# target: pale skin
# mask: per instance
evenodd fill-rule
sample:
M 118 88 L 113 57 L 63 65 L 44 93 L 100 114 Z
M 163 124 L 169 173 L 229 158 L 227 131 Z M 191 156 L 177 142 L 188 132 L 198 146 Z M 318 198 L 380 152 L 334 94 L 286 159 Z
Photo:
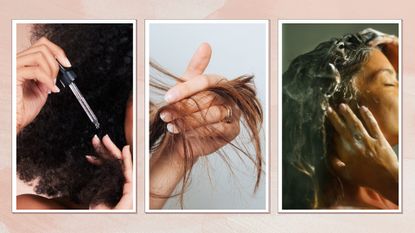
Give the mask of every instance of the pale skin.
M 362 71 L 357 74 L 353 82 L 359 93 L 360 114 L 364 121 L 361 121 L 347 104 L 340 104 L 338 112 L 329 107 L 327 113 L 328 118 L 337 132 L 337 137 L 334 138 L 336 151 L 336 155 L 331 155 L 331 163 L 334 170 L 344 181 L 353 186 L 368 187 L 376 191 L 393 203 L 398 204 L 398 159 L 391 146 L 397 145 L 399 137 L 399 85 L 395 68 L 398 61 L 397 57 L 387 57 L 388 53 L 383 53 L 377 49 L 373 49 L 370 54 L 368 62 L 362 67 Z M 391 44 L 389 36 L 382 43 L 382 38 L 375 40 L 374 45 L 388 43 L 389 50 L 398 51 Z M 355 205 L 365 205 L 356 201 Z
M 181 105 L 186 104 L 192 106 L 191 114 L 184 119 L 188 124 L 190 128 L 195 129 L 194 134 L 197 139 L 192 145 L 195 155 L 194 162 L 198 157 L 208 155 L 216 151 L 233 139 L 239 134 L 240 126 L 239 124 L 240 112 L 235 106 L 227 106 L 232 108 L 232 122 L 225 122 L 224 120 L 228 113 L 225 101 L 215 94 L 207 92 L 199 93 L 225 78 L 218 75 L 209 75 L 203 74 L 210 61 L 212 51 L 209 45 L 205 43 L 200 46 L 191 59 L 185 72 L 182 77 L 186 82 L 179 83 L 168 91 L 165 96 L 167 103 L 173 104 L 180 109 Z M 171 151 L 157 151 L 153 153 L 150 159 L 150 193 L 158 196 L 150 195 L 150 209 L 159 209 L 163 207 L 165 203 L 185 174 L 185 166 L 191 167 L 193 164 L 184 165 L 184 154 L 181 147 L 179 146 Z M 172 121 L 177 117 L 172 113 L 165 111 L 160 114 L 160 118 L 167 123 L 167 128 L 171 134 L 175 134 L 186 133 L 179 131 Z M 225 136 L 226 140 L 212 140 L 212 138 L 220 138 Z M 198 105 L 191 104 L 197 101 Z M 192 101 L 187 97 L 193 97 Z
M 71 65 L 62 48 L 43 37 L 40 39 L 29 48 L 17 54 L 16 67 L 17 71 L 16 82 L 16 130 L 17 134 L 33 121 L 39 113 L 46 102 L 49 94 L 56 93 L 60 91 L 56 84 L 56 80 L 59 70 L 59 63 L 66 67 L 70 67 Z M 132 101 L 131 97 L 126 106 L 125 135 L 128 145 L 121 150 L 113 143 L 108 135 L 104 136 L 101 141 L 97 136 L 91 140 L 95 150 L 101 150 L 114 157 L 109 159 L 118 159 L 122 165 L 126 182 L 123 187 L 123 195 L 114 209 L 132 209 L 132 179 L 132 158 L 130 146 L 132 142 Z M 56 209 L 79 208 L 104 209 L 110 208 L 102 203 L 94 206 L 79 206 L 59 198 L 51 199 L 31 194 L 24 194 L 16 197 L 17 209 Z M 86 159 L 94 165 L 99 166 L 100 160 L 93 155 L 86 155 Z

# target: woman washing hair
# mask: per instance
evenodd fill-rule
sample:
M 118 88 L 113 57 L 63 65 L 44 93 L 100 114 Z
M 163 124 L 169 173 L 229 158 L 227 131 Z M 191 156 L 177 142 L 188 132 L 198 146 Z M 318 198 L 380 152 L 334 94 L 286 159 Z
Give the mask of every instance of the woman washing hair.
M 283 190 L 283 209 L 322 209 L 345 208 L 370 209 L 398 209 L 398 159 L 392 147 L 397 145 L 399 136 L 399 92 L 397 76 L 398 68 L 398 46 L 397 37 L 386 35 L 370 28 L 361 32 L 323 42 L 310 52 L 299 56 L 291 63 L 288 69 L 283 75 Z

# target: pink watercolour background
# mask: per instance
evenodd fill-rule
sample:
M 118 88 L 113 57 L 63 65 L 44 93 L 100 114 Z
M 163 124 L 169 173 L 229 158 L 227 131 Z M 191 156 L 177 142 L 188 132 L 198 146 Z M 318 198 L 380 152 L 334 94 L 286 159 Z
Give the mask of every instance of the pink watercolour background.
M 53 1 L 40 0 L 31 2 L 27 1 L 6 2 L 2 0 L 0 28 L 2 39 L 0 43 L 0 120 L 0 188 L 0 232 L 220 232 L 366 232 L 370 231 L 383 232 L 412 232 L 415 225 L 413 221 L 415 217 L 415 183 L 411 179 L 415 174 L 415 154 L 412 147 L 415 136 L 415 108 L 412 100 L 415 96 L 415 55 L 414 51 L 415 27 L 414 4 L 409 1 L 346 1 L 332 0 L 314 1 L 250 0 L 242 1 L 232 0 L 228 1 L 222 0 L 205 1 L 201 0 L 191 0 L 165 1 L 161 0 L 141 1 L 81 1 L 77 0 Z M 270 105 L 271 145 L 270 214 L 144 214 L 144 127 L 144 19 L 270 19 L 270 47 L 271 101 Z M 403 19 L 403 27 L 403 105 L 403 214 L 277 214 L 277 96 L 277 19 Z M 11 214 L 11 207 L 11 23 L 11 19 L 137 19 L 137 170 L 137 213 L 133 214 Z

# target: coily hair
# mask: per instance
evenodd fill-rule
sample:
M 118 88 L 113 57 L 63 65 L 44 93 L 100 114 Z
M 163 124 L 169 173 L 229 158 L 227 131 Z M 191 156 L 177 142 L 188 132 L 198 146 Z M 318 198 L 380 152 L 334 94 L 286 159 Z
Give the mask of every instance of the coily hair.
M 60 93 L 49 95 L 46 103 L 34 121 L 21 131 L 17 137 L 17 172 L 20 179 L 29 183 L 35 182 L 35 192 L 53 198 L 57 197 L 66 199 L 74 203 L 86 206 L 103 203 L 113 207 L 120 200 L 125 180 L 120 162 L 108 156 L 101 155 L 94 151 L 90 141 L 95 134 L 101 135 L 108 134 L 116 145 L 120 148 L 126 144 L 124 129 L 124 122 L 126 105 L 132 91 L 133 65 L 133 29 L 131 24 L 37 24 L 32 29 L 32 43 L 43 36 L 62 48 L 65 52 L 72 65 L 74 71 L 78 76 L 75 82 L 99 120 L 101 127 L 98 132 L 88 118 L 69 88 L 62 88 Z M 88 154 L 92 154 L 103 160 L 103 164 L 99 166 L 92 165 L 84 157 Z
M 370 30 L 366 30 L 362 33 L 348 34 L 340 38 L 335 38 L 321 43 L 312 51 L 299 56 L 293 60 L 288 69 L 283 75 L 282 85 L 283 97 L 282 138 L 283 164 L 282 169 L 283 209 L 294 209 L 329 208 L 342 199 L 343 195 L 342 181 L 335 174 L 330 167 L 327 157 L 335 152 L 333 139 L 335 131 L 326 116 L 326 110 L 329 105 L 336 110 L 341 103 L 349 104 L 360 118 L 358 111 L 359 94 L 353 84 L 353 77 L 359 72 L 367 60 L 372 47 L 367 44 L 378 35 Z
M 243 155 L 254 164 L 256 171 L 256 180 L 254 191 L 258 188 L 263 170 L 263 160 L 261 148 L 260 131 L 263 119 L 263 113 L 261 104 L 256 95 L 256 91 L 253 82 L 254 75 L 244 75 L 232 80 L 223 79 L 212 86 L 198 93 L 207 95 L 212 94 L 217 98 L 223 98 L 225 105 L 234 106 L 240 110 L 242 128 L 246 131 L 245 136 L 249 139 L 249 144 L 245 140 L 242 144 L 242 133 L 235 139 L 231 141 L 224 135 L 209 137 L 213 144 L 224 142 L 233 148 L 241 159 Z M 192 97 L 188 97 L 189 101 L 184 104 L 179 108 L 173 104 L 158 104 L 150 100 L 150 153 L 158 151 L 163 151 L 162 156 L 168 156 L 170 152 L 179 145 L 183 154 L 184 161 L 183 166 L 185 170 L 182 180 L 181 189 L 178 193 L 168 196 L 163 196 L 156 193 L 151 193 L 152 197 L 163 198 L 169 198 L 175 196 L 179 196 L 182 209 L 184 204 L 183 195 L 190 181 L 190 174 L 193 167 L 188 164 L 193 164 L 197 159 L 192 144 L 200 144 L 202 139 L 198 134 L 196 129 L 190 127 L 184 117 L 189 117 L 190 111 L 190 104 L 194 104 L 200 109 L 197 101 Z M 173 85 L 177 82 L 184 82 L 181 78 L 171 73 L 153 61 L 150 62 L 151 72 L 150 87 L 155 94 L 162 95 Z M 172 134 L 168 132 L 166 123 L 160 119 L 160 113 L 167 110 L 177 116 L 173 122 L 178 127 L 179 131 L 186 133 Z M 231 170 L 231 165 L 229 160 L 223 149 L 220 149 L 214 153 L 219 155 Z M 219 132 L 212 127 L 206 126 L 206 130 L 216 136 Z M 205 121 L 204 115 L 201 124 Z M 254 154 L 250 147 L 253 146 Z M 173 84 L 168 82 L 173 80 Z

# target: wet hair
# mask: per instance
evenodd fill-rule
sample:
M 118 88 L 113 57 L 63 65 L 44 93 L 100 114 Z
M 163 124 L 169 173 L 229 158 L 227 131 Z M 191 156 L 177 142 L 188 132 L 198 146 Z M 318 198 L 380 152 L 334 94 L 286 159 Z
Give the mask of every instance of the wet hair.
M 236 138 L 231 140 L 219 132 L 214 127 L 205 126 L 206 130 L 211 133 L 210 135 L 218 135 L 220 136 L 210 137 L 211 143 L 226 144 L 232 147 L 240 158 L 244 156 L 254 164 L 256 171 L 256 180 L 254 188 L 254 193 L 258 188 L 263 170 L 263 160 L 261 148 L 260 131 L 263 119 L 263 113 L 261 103 L 257 97 L 253 81 L 254 75 L 244 75 L 231 80 L 222 79 L 214 85 L 196 94 L 214 96 L 212 103 L 218 98 L 224 99 L 224 104 L 239 109 L 241 113 L 240 124 L 242 125 L 240 134 Z M 201 144 L 203 140 L 196 129 L 189 126 L 188 122 L 190 115 L 190 105 L 196 105 L 200 110 L 199 103 L 193 98 L 195 95 L 188 97 L 186 102 L 182 101 L 180 106 L 173 104 L 157 104 L 154 100 L 150 100 L 150 153 L 158 151 L 173 151 L 178 144 L 182 151 L 184 160 L 183 165 L 185 171 L 182 179 L 181 188 L 179 192 L 172 195 L 166 196 L 155 193 L 150 193 L 151 197 L 162 198 L 167 198 L 179 196 L 179 201 L 182 209 L 184 205 L 183 196 L 190 182 L 190 175 L 193 167 L 188 164 L 193 164 L 197 158 L 192 144 Z M 152 60 L 150 63 L 151 70 L 150 85 L 151 89 L 155 95 L 163 95 L 175 82 L 184 82 L 181 78 L 171 73 Z M 186 131 L 185 133 L 173 134 L 168 132 L 166 123 L 160 119 L 160 113 L 166 110 L 176 116 L 173 122 L 178 128 L 180 133 Z M 221 157 L 231 171 L 232 166 L 226 154 L 222 148 L 213 153 Z M 203 124 L 206 120 L 204 115 L 201 120 L 195 119 Z M 169 153 L 164 153 L 160 156 L 169 156 Z M 245 136 L 249 140 L 243 140 Z
M 283 75 L 282 86 L 283 115 L 282 120 L 283 133 L 282 138 L 283 165 L 282 167 L 283 209 L 290 209 L 330 208 L 343 198 L 343 187 L 342 182 L 331 169 L 327 159 L 328 155 L 335 153 L 333 138 L 336 132 L 326 117 L 326 109 L 329 105 L 336 110 L 341 103 L 347 103 L 360 118 L 358 111 L 359 94 L 353 84 L 353 78 L 367 61 L 369 54 L 373 48 L 367 44 L 378 35 L 372 31 L 367 29 L 361 33 L 348 34 L 340 38 L 335 38 L 321 43 L 312 51 L 299 56 L 293 60 L 288 69 Z
M 32 42 L 45 37 L 62 48 L 65 52 L 72 65 L 74 71 L 78 77 L 75 82 L 99 120 L 101 126 L 98 132 L 92 124 L 69 88 L 61 88 L 61 93 L 49 95 L 46 103 L 34 121 L 21 131 L 17 137 L 17 172 L 20 179 L 29 183 L 36 181 L 35 192 L 53 198 L 57 197 L 66 199 L 77 204 L 86 205 L 106 204 L 110 206 L 117 204 L 122 195 L 123 184 L 125 180 L 120 161 L 113 159 L 105 159 L 111 157 L 98 154 L 93 149 L 91 142 L 92 137 L 96 134 L 101 135 L 108 134 L 116 145 L 120 148 L 126 144 L 124 129 L 125 112 L 127 101 L 132 92 L 133 56 L 132 24 L 39 24 L 32 27 Z M 88 153 L 103 159 L 103 163 L 100 167 L 92 165 L 84 158 Z

